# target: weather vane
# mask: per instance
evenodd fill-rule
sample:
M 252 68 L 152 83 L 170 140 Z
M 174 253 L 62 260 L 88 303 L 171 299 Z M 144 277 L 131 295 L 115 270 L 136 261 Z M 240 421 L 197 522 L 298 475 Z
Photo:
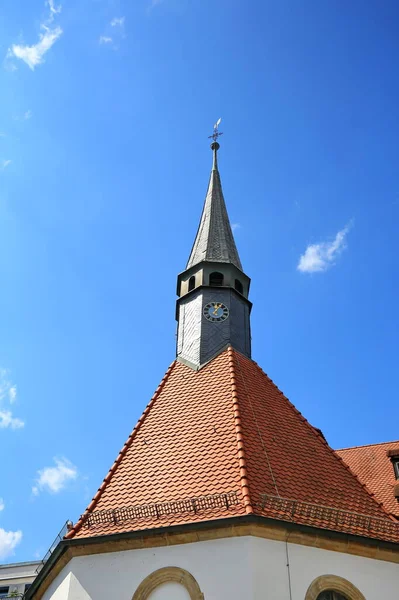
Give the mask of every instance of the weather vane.
M 219 126 L 221 122 L 221 118 L 219 118 L 217 122 L 215 124 L 213 128 L 213 134 L 210 136 L 208 136 L 209 139 L 213 139 L 214 142 L 217 142 L 218 137 L 224 134 L 218 130 Z

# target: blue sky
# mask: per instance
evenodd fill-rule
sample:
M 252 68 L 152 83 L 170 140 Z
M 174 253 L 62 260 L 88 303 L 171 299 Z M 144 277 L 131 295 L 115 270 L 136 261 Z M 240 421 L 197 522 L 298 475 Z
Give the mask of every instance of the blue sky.
M 232 0 L 63 0 L 46 4 L 43 0 L 3 0 L 0 15 L 0 270 L 2 289 L 0 296 L 0 428 L 2 473 L 0 487 L 0 561 L 17 561 L 41 557 L 66 519 L 77 519 L 95 492 L 175 354 L 175 286 L 177 273 L 184 269 L 199 220 L 212 160 L 207 138 L 217 117 L 223 117 L 219 163 L 228 208 L 245 271 L 251 276 L 253 357 L 313 424 L 322 429 L 333 448 L 398 439 L 396 418 L 398 345 L 398 264 L 399 248 L 398 113 L 399 7 L 396 1 L 313 2 L 306 0 L 271 2 Z

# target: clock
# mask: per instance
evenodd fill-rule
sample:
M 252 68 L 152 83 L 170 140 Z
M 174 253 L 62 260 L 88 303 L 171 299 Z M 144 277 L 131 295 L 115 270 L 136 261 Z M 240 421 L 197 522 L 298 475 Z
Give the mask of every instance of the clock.
M 223 303 L 215 302 L 211 302 L 206 304 L 203 310 L 204 317 L 208 320 L 212 322 L 221 322 L 227 319 L 229 315 L 229 310 Z

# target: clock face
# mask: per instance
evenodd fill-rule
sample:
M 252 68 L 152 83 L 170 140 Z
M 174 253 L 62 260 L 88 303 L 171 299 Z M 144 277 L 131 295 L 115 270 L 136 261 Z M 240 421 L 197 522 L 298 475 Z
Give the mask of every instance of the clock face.
M 210 302 L 204 307 L 203 312 L 204 316 L 210 321 L 215 322 L 221 322 L 227 319 L 229 315 L 229 310 L 224 304 L 217 302 Z

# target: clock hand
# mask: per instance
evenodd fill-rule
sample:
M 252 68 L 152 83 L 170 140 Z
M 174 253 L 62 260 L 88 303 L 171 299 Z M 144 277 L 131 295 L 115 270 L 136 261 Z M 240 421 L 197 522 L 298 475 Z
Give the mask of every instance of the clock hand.
M 221 306 L 221 304 L 215 304 L 214 306 L 213 315 L 217 316 L 218 311 Z

